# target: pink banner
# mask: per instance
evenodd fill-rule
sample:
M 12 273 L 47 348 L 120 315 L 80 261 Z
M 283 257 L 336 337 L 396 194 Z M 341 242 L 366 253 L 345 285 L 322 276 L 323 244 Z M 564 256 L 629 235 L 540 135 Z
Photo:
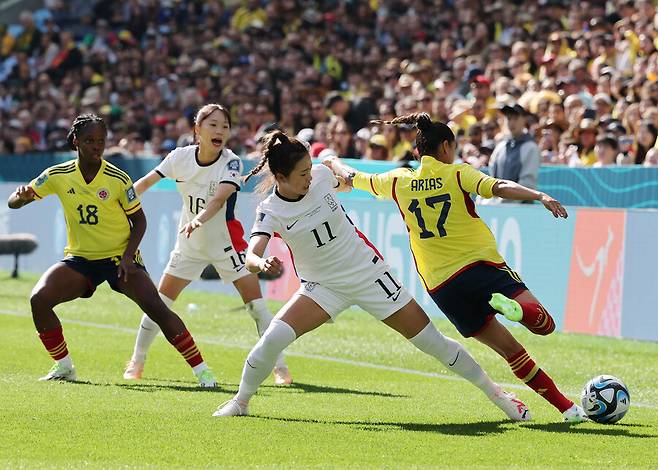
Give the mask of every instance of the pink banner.
M 578 209 L 574 239 L 571 256 L 571 263 L 564 326 L 564 331 L 619 337 L 621 333 L 621 317 L 623 286 L 625 226 L 625 211 L 617 211 Z

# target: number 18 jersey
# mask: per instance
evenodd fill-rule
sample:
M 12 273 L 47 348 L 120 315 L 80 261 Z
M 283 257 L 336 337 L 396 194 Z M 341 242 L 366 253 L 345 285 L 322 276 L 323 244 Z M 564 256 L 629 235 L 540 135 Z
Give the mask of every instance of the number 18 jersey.
M 260 234 L 271 236 L 278 234 L 289 247 L 298 277 L 303 281 L 319 283 L 331 287 L 350 285 L 361 282 L 364 270 L 372 270 L 373 264 L 386 270 L 386 263 L 376 263 L 382 258 L 375 248 L 356 228 L 350 221 L 336 197 L 335 188 L 339 185 L 332 172 L 323 165 L 313 165 L 311 172 L 312 179 L 309 190 L 300 200 L 290 200 L 280 195 L 276 190 L 259 204 L 255 223 L 252 229 L 252 236 Z

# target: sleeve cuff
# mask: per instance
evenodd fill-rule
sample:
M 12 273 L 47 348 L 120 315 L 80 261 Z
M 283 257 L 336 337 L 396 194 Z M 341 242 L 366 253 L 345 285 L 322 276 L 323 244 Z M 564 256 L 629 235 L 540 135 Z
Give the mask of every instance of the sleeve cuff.
M 269 238 L 273 237 L 272 236 L 271 234 L 265 232 L 257 231 L 251 233 L 250 238 L 254 237 L 255 236 L 263 235 L 268 237 Z
M 235 186 L 237 191 L 241 191 L 239 190 L 241 189 L 239 184 L 233 181 L 225 180 L 221 181 L 220 180 L 220 184 L 227 184 Z
M 124 211 L 127 215 L 131 215 L 135 213 L 139 210 L 141 209 L 141 203 L 137 204 L 137 205 L 127 209 L 124 209 Z
M 156 169 L 154 171 L 162 178 L 166 178 L 166 177 L 160 170 Z

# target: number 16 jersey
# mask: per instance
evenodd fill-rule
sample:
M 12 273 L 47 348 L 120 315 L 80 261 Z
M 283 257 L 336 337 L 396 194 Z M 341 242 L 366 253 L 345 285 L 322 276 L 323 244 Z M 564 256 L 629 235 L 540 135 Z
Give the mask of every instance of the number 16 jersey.
M 308 192 L 298 200 L 287 199 L 275 191 L 259 204 L 251 236 L 262 234 L 269 236 L 277 234 L 284 240 L 290 249 L 297 275 L 303 281 L 319 283 L 329 287 L 337 287 L 361 282 L 364 270 L 372 270 L 374 264 L 385 271 L 386 263 L 376 263 L 382 258 L 375 248 L 356 228 L 350 221 L 336 197 L 335 188 L 339 185 L 332 172 L 323 165 L 313 165 L 311 172 L 312 180 Z

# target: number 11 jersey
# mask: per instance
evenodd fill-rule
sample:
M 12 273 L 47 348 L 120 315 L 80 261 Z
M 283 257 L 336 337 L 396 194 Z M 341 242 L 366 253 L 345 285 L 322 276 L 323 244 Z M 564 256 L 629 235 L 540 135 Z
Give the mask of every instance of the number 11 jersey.
M 275 191 L 259 204 L 251 236 L 262 234 L 269 236 L 277 234 L 285 241 L 291 252 L 295 269 L 300 280 L 318 283 L 330 287 L 338 287 L 342 285 L 352 285 L 361 281 L 366 270 L 373 270 L 373 264 L 385 271 L 386 263 L 377 263 L 382 259 L 376 249 L 351 222 L 336 197 L 335 188 L 339 185 L 332 172 L 323 165 L 314 165 L 311 171 L 312 181 L 308 192 L 298 200 L 287 199 Z

